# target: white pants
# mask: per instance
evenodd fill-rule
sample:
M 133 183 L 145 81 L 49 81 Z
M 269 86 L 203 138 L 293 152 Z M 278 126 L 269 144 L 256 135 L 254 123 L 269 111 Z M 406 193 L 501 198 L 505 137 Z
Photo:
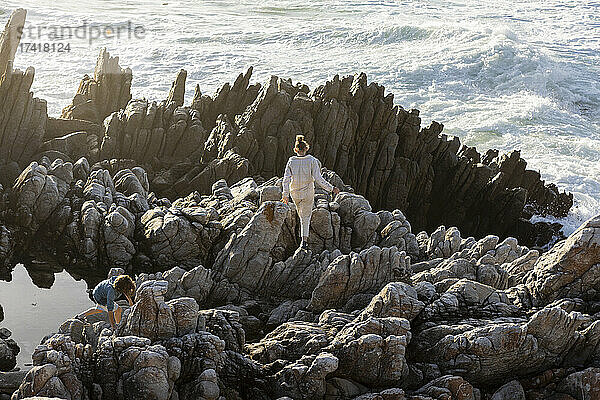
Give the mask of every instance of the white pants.
M 309 236 L 310 223 L 311 217 L 314 201 L 314 190 L 310 191 L 308 190 L 304 190 L 295 193 L 291 193 L 292 199 L 295 205 L 300 219 L 301 227 L 301 237 L 304 238 Z

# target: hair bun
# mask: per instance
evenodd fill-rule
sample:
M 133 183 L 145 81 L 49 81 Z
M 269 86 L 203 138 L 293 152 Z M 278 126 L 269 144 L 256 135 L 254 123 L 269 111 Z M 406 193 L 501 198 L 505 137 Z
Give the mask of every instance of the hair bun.
M 296 135 L 296 139 L 295 148 L 296 149 L 303 152 L 308 151 L 309 147 L 310 147 L 306 141 L 305 140 L 305 136 L 303 135 Z

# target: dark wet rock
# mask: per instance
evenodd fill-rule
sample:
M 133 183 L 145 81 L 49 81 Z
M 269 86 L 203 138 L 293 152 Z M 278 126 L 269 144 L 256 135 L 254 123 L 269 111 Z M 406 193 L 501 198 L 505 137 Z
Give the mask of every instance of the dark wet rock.
M 514 380 L 507 383 L 501 387 L 492 395 L 491 400 L 526 400 L 524 389 L 518 380 Z
M 0 328 L 0 371 L 9 371 L 13 369 L 16 365 L 16 358 L 20 351 L 20 349 L 16 342 L 12 339 L 10 339 L 11 333 L 8 329 L 4 328 Z M 0 322 L 3 318 L 3 316 L 0 312 Z M 1 307 L 0 310 L 1 313 Z

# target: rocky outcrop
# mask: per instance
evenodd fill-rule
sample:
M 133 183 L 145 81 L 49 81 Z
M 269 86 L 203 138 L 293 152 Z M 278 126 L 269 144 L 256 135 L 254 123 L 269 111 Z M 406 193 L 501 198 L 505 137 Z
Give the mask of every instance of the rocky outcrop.
M 0 371 L 9 371 L 13 369 L 16 365 L 16 358 L 20 351 L 20 349 L 16 342 L 12 339 L 10 337 L 12 333 L 6 328 L 0 328 Z M 3 316 L 1 306 L 0 309 L 0 321 L 3 321 Z
M 47 105 L 46 101 L 34 97 L 30 89 L 34 79 L 35 71 L 33 67 L 29 67 L 24 72 L 18 69 L 13 70 L 12 61 L 8 61 L 6 68 L 0 71 L 0 97 L 2 101 L 0 105 L 0 159 L 15 161 L 21 165 L 25 165 L 32 160 L 42 143 L 45 134 L 47 119 Z
M 312 91 L 307 86 L 272 76 L 264 86 L 250 84 L 252 68 L 214 96 L 203 95 L 198 88 L 190 106 L 185 105 L 186 70 L 180 70 L 164 102 L 130 99 L 131 72 L 101 50 L 94 78 L 85 77 L 63 118 L 47 119 L 45 103 L 29 93 L 34 70 L 13 71 L 9 53 L 0 41 L 0 62 L 9 54 L 4 75 L 0 80 L 0 257 L 10 266 L 31 253 L 42 260 L 47 254 L 62 264 L 111 275 L 130 273 L 138 283 L 135 304 L 125 310 L 120 325 L 113 332 L 105 314 L 68 319 L 36 347 L 32 365 L 12 400 L 34 396 L 91 399 L 503 399 L 503 398 L 594 398 L 600 360 L 598 319 L 598 216 L 546 252 L 530 245 L 547 245 L 558 226 L 530 224 L 531 215 L 565 216 L 573 202 L 570 195 L 544 183 L 516 152 L 482 154 L 442 134 L 443 125 L 435 123 L 422 128 L 418 111 L 398 107 L 382 86 L 367 81 L 366 75 L 335 77 Z M 304 134 L 323 164 L 322 175 L 342 191 L 334 198 L 317 188 L 307 248 L 298 248 L 299 225 L 295 205 L 282 203 L 280 177 L 296 134 Z M 13 368 L 16 347 L 0 329 L 0 368 Z M 50 274 L 39 270 L 30 272 L 35 282 Z
M 577 298 L 592 299 L 597 298 L 600 291 L 600 215 L 585 222 L 567 239 L 557 244 L 548 252 L 541 257 L 535 265 L 532 271 L 527 275 L 526 284 L 532 294 L 536 305 L 544 305 L 561 298 Z
M 417 344 L 413 350 L 414 360 L 436 364 L 442 373 L 459 374 L 471 382 L 482 384 L 498 383 L 515 376 L 521 376 L 563 365 L 569 366 L 593 358 L 598 345 L 600 324 L 596 322 L 591 323 L 590 318 L 575 312 L 568 313 L 558 307 L 547 307 L 534 314 L 528 321 L 497 320 L 482 324 L 476 321 L 455 325 L 440 325 L 425 329 L 413 338 Z
M 130 92 L 132 77 L 132 71 L 128 68 L 124 69 L 119 66 L 119 61 L 118 57 L 111 57 L 106 48 L 102 48 L 98 57 L 93 77 L 85 75 L 81 81 L 76 94 L 73 99 L 71 104 L 63 109 L 61 118 L 83 120 L 96 123 L 100 123 L 113 112 L 125 108 L 132 96 Z
M 408 261 L 404 269 L 391 261 L 407 255 L 394 248 L 367 247 L 359 253 L 344 254 L 338 249 L 313 256 L 311 250 L 298 250 L 284 261 L 274 262 L 277 243 L 291 211 L 285 204 L 266 200 L 259 207 L 255 187 L 249 181 L 232 188 L 219 184 L 211 196 L 178 199 L 176 207 L 211 204 L 217 215 L 232 213 L 231 203 L 257 202 L 248 207 L 253 216 L 239 227 L 229 229 L 230 237 L 208 269 L 200 265 L 188 271 L 177 266 L 165 272 L 139 275 L 135 306 L 126 310 L 113 337 L 105 320 L 86 325 L 76 318 L 65 322 L 56 334 L 47 338 L 34 354 L 34 365 L 16 394 L 16 399 L 38 394 L 108 399 L 147 397 L 156 399 L 183 398 L 218 398 L 222 396 L 263 399 L 291 396 L 300 399 L 342 398 L 468 399 L 543 396 L 560 393 L 578 398 L 591 398 L 597 373 L 592 366 L 600 360 L 599 324 L 595 316 L 584 312 L 595 308 L 591 299 L 562 299 L 536 311 L 518 295 L 536 299 L 525 282 L 545 259 L 535 255 L 532 268 L 517 268 L 530 251 L 512 239 L 501 241 L 492 235 L 481 240 L 461 239 L 460 231 L 417 237 L 418 254 L 431 258 L 418 268 L 434 265 L 428 279 L 422 279 L 427 270 L 414 274 Z M 141 170 L 120 172 L 116 185 L 104 180 L 99 194 L 112 187 L 134 195 L 146 191 Z M 483 283 L 485 274 L 468 269 L 438 269 L 449 260 L 492 266 L 509 277 L 494 286 Z M 290 279 L 297 265 L 321 265 L 307 270 L 320 277 Z M 591 226 L 589 222 L 566 242 L 592 244 L 576 240 Z M 312 291 L 296 289 L 291 283 L 301 286 L 314 287 Z M 382 224 L 390 224 L 381 220 L 375 231 L 376 241 Z M 346 260 L 356 260 L 346 267 L 337 267 Z M 268 281 L 281 292 L 270 291 Z M 345 222 L 351 227 L 358 215 Z M 248 385 L 239 385 L 240 375 Z M 452 271 L 449 277 L 438 271 Z M 216 309 L 205 306 L 221 303 Z
M 2 33 L 0 33 L 0 73 L 6 71 L 10 61 L 14 61 L 14 57 L 19 45 L 25 22 L 27 12 L 25 9 L 19 8 L 11 14 Z

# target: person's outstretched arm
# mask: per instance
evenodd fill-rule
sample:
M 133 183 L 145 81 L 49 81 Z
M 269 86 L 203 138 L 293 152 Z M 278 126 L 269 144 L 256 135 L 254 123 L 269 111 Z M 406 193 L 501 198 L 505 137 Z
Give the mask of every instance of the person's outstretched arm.
M 333 185 L 324 179 L 321 173 L 321 166 L 319 161 L 315 157 L 312 165 L 312 169 L 311 171 L 313 178 L 317 184 L 325 190 L 329 192 L 334 192 L 334 195 L 338 193 L 335 192 L 340 192 Z
M 282 184 L 283 195 L 282 193 L 282 201 L 286 203 L 289 201 L 290 191 L 290 186 L 292 173 L 289 159 L 286 165 L 283 181 Z

